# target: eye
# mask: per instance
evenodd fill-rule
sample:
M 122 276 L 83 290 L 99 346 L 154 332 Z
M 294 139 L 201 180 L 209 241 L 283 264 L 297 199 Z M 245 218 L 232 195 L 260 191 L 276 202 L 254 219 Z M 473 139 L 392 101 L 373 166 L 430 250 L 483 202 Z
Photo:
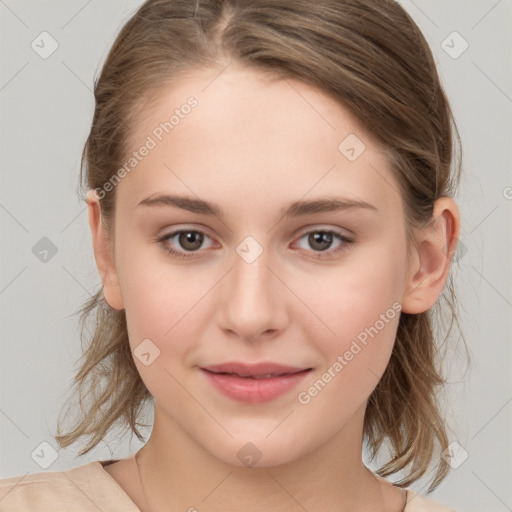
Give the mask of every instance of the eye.
M 204 232 L 197 230 L 186 229 L 184 230 L 179 230 L 165 235 L 157 240 L 166 251 L 174 256 L 185 258 L 190 257 L 193 255 L 186 252 L 191 253 L 198 252 L 202 245 L 205 237 L 210 238 Z M 169 245 L 169 241 L 171 241 L 175 238 L 177 240 L 173 243 L 182 247 L 185 251 L 180 251 L 175 249 Z
M 185 258 L 192 257 L 201 250 L 205 239 L 210 237 L 200 230 L 182 229 L 167 234 L 157 239 L 166 252 L 180 258 Z M 306 243 L 312 248 L 316 258 L 325 258 L 342 251 L 347 250 L 350 245 L 355 242 L 341 233 L 333 230 L 315 230 L 304 233 L 298 240 L 306 239 Z M 329 249 L 332 245 L 334 240 L 338 240 L 339 242 L 335 249 Z M 180 247 L 184 250 L 176 250 L 176 246 Z
M 299 240 L 306 239 L 306 243 L 312 248 L 314 249 L 315 256 L 320 258 L 329 257 L 341 251 L 349 249 L 348 248 L 354 241 L 341 233 L 333 230 L 316 230 L 304 233 Z M 338 240 L 340 242 L 333 251 L 328 249 L 332 246 L 334 240 Z

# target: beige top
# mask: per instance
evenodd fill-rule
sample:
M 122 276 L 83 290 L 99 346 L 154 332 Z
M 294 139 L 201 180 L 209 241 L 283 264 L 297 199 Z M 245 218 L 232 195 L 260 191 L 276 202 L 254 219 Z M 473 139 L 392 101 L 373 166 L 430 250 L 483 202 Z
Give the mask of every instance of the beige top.
M 68 470 L 59 472 L 43 472 L 7 478 L 0 480 L 0 512 L 141 512 L 112 476 L 102 466 L 118 461 L 116 460 L 96 461 Z M 456 512 L 418 494 L 411 489 L 407 488 L 407 504 L 403 512 Z

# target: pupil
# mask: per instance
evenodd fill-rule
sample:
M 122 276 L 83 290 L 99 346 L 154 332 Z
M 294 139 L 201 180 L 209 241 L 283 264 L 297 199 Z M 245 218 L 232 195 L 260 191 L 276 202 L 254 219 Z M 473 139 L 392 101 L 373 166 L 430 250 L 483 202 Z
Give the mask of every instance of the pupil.
M 311 245 L 314 246 L 318 243 L 320 244 L 320 247 L 316 246 L 320 250 L 324 250 L 328 248 L 332 242 L 332 235 L 331 233 L 323 232 L 317 232 L 317 233 L 312 234 L 314 243 Z
M 189 232 L 180 234 L 180 243 L 184 248 L 188 250 L 192 250 L 200 248 L 202 241 L 202 235 L 199 233 Z M 192 244 L 191 248 L 188 244 Z

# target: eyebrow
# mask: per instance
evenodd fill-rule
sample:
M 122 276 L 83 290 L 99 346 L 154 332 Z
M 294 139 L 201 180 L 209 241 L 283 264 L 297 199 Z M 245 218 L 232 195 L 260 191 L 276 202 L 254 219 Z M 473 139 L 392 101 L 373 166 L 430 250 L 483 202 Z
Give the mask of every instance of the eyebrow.
M 282 210 L 281 217 L 297 217 L 316 213 L 355 209 L 365 209 L 377 212 L 379 210 L 373 205 L 364 201 L 338 197 L 326 197 L 313 200 L 301 200 L 292 202 Z M 164 194 L 154 194 L 142 200 L 137 206 L 156 207 L 175 207 L 199 214 L 215 216 L 221 219 L 225 219 L 225 213 L 220 206 L 210 202 L 192 197 Z

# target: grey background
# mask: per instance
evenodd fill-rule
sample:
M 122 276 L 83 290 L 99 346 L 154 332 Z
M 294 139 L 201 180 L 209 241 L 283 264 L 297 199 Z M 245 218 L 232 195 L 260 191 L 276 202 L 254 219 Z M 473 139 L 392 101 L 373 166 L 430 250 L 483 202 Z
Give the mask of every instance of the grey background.
M 57 415 L 68 393 L 80 351 L 77 317 L 72 314 L 99 285 L 92 249 L 85 205 L 79 202 L 76 193 L 80 157 L 93 113 L 92 83 L 118 31 L 141 1 L 114 0 L 0 0 L 1 46 L 0 89 L 1 148 L 0 207 L 1 251 L 0 280 L 1 326 L 0 478 L 43 471 L 32 454 L 40 452 L 42 441 L 58 449 L 52 437 Z M 462 212 L 462 251 L 454 268 L 461 307 L 461 321 L 472 358 L 472 370 L 466 374 L 463 362 L 454 354 L 450 372 L 446 411 L 455 430 L 450 440 L 458 442 L 469 455 L 429 497 L 461 511 L 512 511 L 512 453 L 511 310 L 512 306 L 511 237 L 512 184 L 511 165 L 512 103 L 511 0 L 405 0 L 401 2 L 419 25 L 431 45 L 463 139 L 465 175 L 456 199 Z M 127 436 L 121 443 L 111 437 L 86 456 L 76 460 L 77 447 L 59 451 L 48 471 L 59 471 L 100 459 L 126 457 L 141 445 Z M 30 45 L 45 30 L 58 42 L 58 49 L 45 60 Z M 470 46 L 456 59 L 444 50 L 446 43 L 460 51 L 461 40 L 445 38 L 456 30 Z M 48 238 L 58 251 L 42 261 L 37 256 L 43 236 Z M 424 494 L 426 481 L 411 486 Z

